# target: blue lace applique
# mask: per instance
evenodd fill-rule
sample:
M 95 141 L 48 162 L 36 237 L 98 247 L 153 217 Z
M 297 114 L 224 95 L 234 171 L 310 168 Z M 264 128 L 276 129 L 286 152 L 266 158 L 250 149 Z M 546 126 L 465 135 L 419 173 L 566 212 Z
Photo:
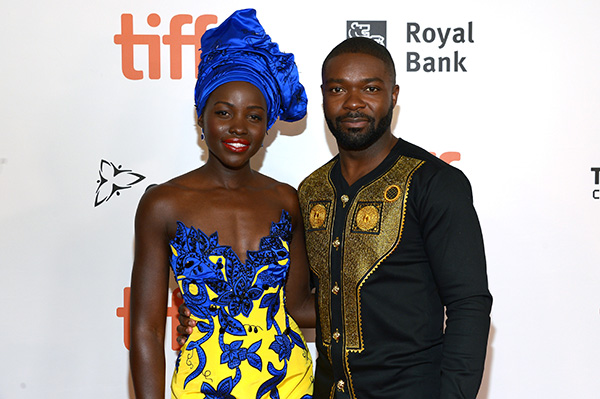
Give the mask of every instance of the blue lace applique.
M 255 369 L 262 370 L 263 361 L 256 352 L 262 344 L 262 340 L 253 343 L 247 348 L 242 347 L 241 339 L 227 344 L 222 340 L 225 333 L 237 336 L 247 336 L 246 328 L 235 317 L 241 315 L 248 317 L 255 306 L 267 309 L 266 325 L 268 330 L 275 326 L 277 334 L 269 347 L 278 355 L 280 361 L 284 362 L 282 370 L 277 370 L 270 361 L 267 368 L 272 377 L 259 389 L 258 398 L 267 393 L 278 396 L 277 385 L 284 379 L 293 346 L 306 349 L 299 334 L 291 330 L 287 317 L 285 326 L 278 326 L 274 319 L 281 306 L 279 292 L 284 288 L 289 268 L 289 250 L 287 244 L 291 239 L 292 226 L 289 214 L 284 210 L 279 221 L 272 223 L 269 235 L 261 239 L 259 249 L 247 252 L 247 259 L 244 264 L 230 246 L 219 246 L 217 231 L 209 236 L 192 226 L 188 227 L 180 221 L 175 237 L 170 243 L 172 249 L 171 266 L 181 287 L 184 300 L 191 313 L 198 318 L 197 329 L 204 334 L 200 339 L 188 343 L 187 350 L 195 350 L 199 359 L 198 367 L 185 379 L 184 386 L 202 373 L 206 362 L 206 355 L 201 345 L 215 333 L 215 317 L 222 328 L 218 331 L 221 350 L 220 362 L 236 370 L 236 379 L 227 378 L 218 383 L 216 388 L 205 382 L 201 390 L 208 397 L 229 397 L 232 390 L 241 377 L 240 365 L 245 362 Z M 209 299 L 207 287 L 218 296 Z M 276 292 L 264 293 L 268 288 L 277 288 Z
M 241 378 L 241 372 L 237 368 L 235 379 L 228 377 L 222 380 L 218 385 L 216 389 L 206 382 L 203 383 L 201 387 L 201 393 L 204 393 L 206 399 L 236 399 L 231 393 L 233 389 L 237 384 Z

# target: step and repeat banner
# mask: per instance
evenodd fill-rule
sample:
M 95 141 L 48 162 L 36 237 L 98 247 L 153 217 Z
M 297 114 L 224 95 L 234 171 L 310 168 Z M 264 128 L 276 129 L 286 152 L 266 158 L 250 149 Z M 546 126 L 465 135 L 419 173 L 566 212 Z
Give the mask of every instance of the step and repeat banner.
M 486 372 L 478 398 L 598 398 L 600 390 L 600 83 L 599 71 L 600 3 L 591 1 L 391 1 L 368 4 L 356 1 L 291 3 L 181 0 L 170 1 L 38 2 L 25 0 L 3 4 L 0 20 L 0 258 L 4 315 L 0 320 L 0 398 L 133 398 L 128 360 L 129 285 L 133 253 L 133 216 L 145 188 L 200 166 L 207 160 L 207 148 L 199 138 L 193 98 L 201 35 L 240 8 L 254 7 L 263 26 L 284 52 L 293 52 L 309 99 L 308 116 L 298 123 L 276 122 L 252 165 L 263 173 L 297 187 L 305 176 L 336 154 L 336 145 L 323 120 L 319 73 L 323 59 L 336 44 L 350 36 L 368 36 L 386 46 L 395 58 L 400 94 L 393 122 L 394 134 L 424 148 L 465 172 L 471 181 L 485 239 L 490 286 L 494 299 Z M 167 382 L 175 361 L 176 290 L 167 298 Z

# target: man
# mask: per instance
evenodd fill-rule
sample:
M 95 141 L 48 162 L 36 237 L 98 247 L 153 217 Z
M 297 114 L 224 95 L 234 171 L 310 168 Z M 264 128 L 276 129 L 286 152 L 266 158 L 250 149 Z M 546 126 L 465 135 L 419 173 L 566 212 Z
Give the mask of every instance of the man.
M 322 93 L 326 121 L 338 144 L 339 154 L 304 180 L 299 187 L 299 197 L 305 225 L 307 250 L 316 294 L 317 311 L 316 342 L 318 355 L 314 398 L 411 398 L 475 398 L 481 381 L 487 343 L 492 298 L 488 290 L 483 242 L 468 180 L 461 172 L 420 148 L 393 136 L 391 122 L 399 90 L 395 82 L 395 69 L 389 51 L 368 38 L 351 38 L 336 46 L 324 61 L 322 71 Z M 444 330 L 444 308 L 447 318 Z

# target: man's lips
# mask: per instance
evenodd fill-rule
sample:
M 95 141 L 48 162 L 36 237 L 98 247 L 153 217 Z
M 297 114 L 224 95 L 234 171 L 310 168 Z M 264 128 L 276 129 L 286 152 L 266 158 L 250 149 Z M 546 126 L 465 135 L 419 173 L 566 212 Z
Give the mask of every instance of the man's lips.
M 360 128 L 364 127 L 370 123 L 369 119 L 365 118 L 342 118 L 340 121 L 342 125 L 343 125 L 349 128 Z
M 244 139 L 240 139 L 232 138 L 223 141 L 225 147 L 234 152 L 243 152 L 247 150 L 249 148 L 250 142 Z

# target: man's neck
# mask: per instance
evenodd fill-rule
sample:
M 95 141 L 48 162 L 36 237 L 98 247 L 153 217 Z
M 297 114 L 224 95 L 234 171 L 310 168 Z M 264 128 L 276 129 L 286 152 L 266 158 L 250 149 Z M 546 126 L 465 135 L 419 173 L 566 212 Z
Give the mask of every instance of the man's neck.
M 379 140 L 369 147 L 363 150 L 357 151 L 350 151 L 339 148 L 339 156 L 342 175 L 346 181 L 350 186 L 376 168 L 387 156 L 398 140 L 398 139 L 389 132 L 384 134 Z

